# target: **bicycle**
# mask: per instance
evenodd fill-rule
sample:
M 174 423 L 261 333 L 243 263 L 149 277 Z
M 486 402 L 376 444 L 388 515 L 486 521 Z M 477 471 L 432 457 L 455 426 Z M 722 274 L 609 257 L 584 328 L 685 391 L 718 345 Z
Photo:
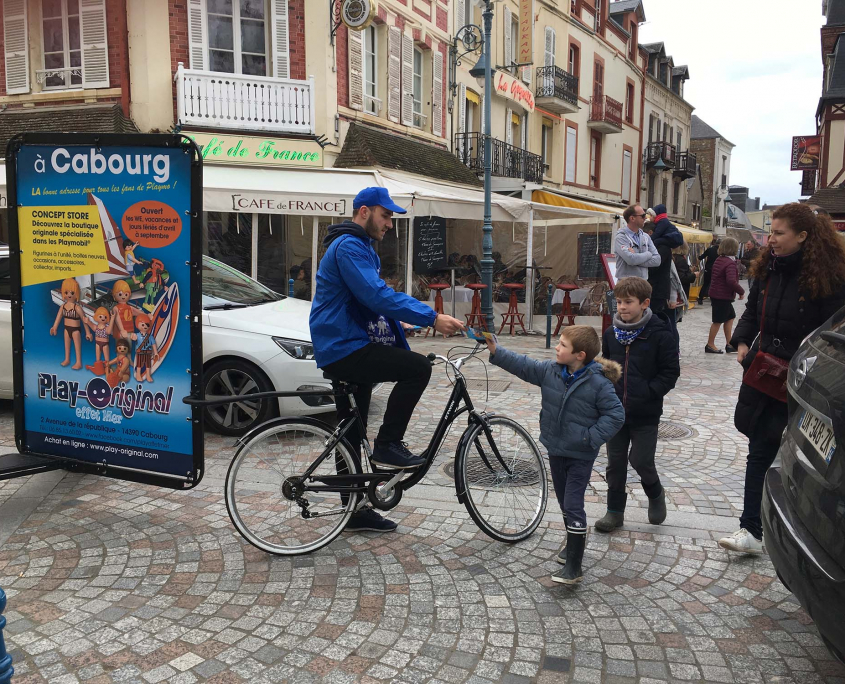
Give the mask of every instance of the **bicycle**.
M 548 493 L 547 477 L 541 453 L 530 435 L 522 426 L 508 417 L 475 411 L 461 367 L 485 347 L 477 345 L 470 354 L 454 360 L 444 356 L 428 354 L 431 365 L 445 364 L 454 371 L 453 390 L 424 454 L 425 462 L 414 470 L 391 471 L 371 467 L 370 473 L 361 471 L 345 436 L 354 425 L 364 428 L 353 395 L 357 387 L 324 374 L 333 384 L 332 392 L 262 393 L 254 398 L 342 393 L 349 396 L 353 414 L 333 427 L 317 419 L 284 417 L 268 421 L 244 436 L 226 474 L 225 489 L 226 508 L 237 531 L 252 545 L 274 555 L 297 555 L 310 553 L 331 543 L 342 531 L 353 513 L 367 502 L 379 510 L 390 510 L 399 504 L 403 493 L 423 479 L 430 469 L 451 426 L 460 415 L 468 413 L 468 424 L 456 447 L 455 482 L 457 496 L 481 530 L 496 540 L 512 544 L 530 536 L 540 523 L 546 508 Z M 366 458 L 360 459 L 366 468 L 372 453 L 365 429 L 361 429 Z

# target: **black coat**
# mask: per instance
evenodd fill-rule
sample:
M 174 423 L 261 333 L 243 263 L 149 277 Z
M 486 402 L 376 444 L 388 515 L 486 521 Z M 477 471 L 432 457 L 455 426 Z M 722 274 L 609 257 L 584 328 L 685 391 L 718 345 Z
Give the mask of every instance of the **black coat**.
M 829 298 L 811 299 L 801 293 L 799 285 L 804 252 L 777 259 L 777 268 L 770 271 L 766 280 L 755 279 L 751 287 L 746 308 L 734 331 L 731 341 L 732 346 L 746 344 L 750 350 L 743 363 L 744 369 L 748 369 L 759 349 L 788 361 L 797 351 L 803 339 L 845 305 L 845 286 Z M 740 390 L 734 418 L 737 430 L 750 437 L 753 428 L 766 439 L 779 442 L 788 420 L 787 405 L 743 383 Z M 758 338 L 765 299 L 765 318 L 762 335 Z
M 678 342 L 669 324 L 662 315 L 655 314 L 641 334 L 629 345 L 623 345 L 617 341 L 612 325 L 604 332 L 602 342 L 602 354 L 605 358 L 618 362 L 623 368 L 623 376 L 615 385 L 617 394 L 622 402 L 626 412 L 626 423 L 647 424 L 658 424 L 663 411 L 663 397 L 673 389 L 680 374 Z
M 694 282 L 696 277 L 693 273 L 690 267 L 687 258 L 683 255 L 680 254 L 672 256 L 681 282 L 685 287 L 685 289 Z
M 700 257 L 700 261 L 705 261 L 705 265 L 704 268 L 705 272 L 711 271 L 713 267 L 718 256 L 718 246 L 711 246 L 702 253 Z
M 648 269 L 648 280 L 652 287 L 652 300 L 663 301 L 668 301 L 671 295 L 671 267 L 672 259 L 671 248 L 666 245 L 659 245 L 657 250 L 661 258 L 661 265 Z

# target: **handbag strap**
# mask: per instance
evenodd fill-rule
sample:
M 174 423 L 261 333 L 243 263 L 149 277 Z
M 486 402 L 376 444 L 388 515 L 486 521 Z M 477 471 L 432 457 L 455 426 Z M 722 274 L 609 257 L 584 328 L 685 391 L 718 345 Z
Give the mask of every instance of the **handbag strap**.
M 766 287 L 761 315 L 760 326 L 760 331 L 759 335 L 760 339 L 760 343 L 762 346 L 762 339 L 765 317 L 765 311 L 767 298 L 768 294 L 771 284 L 767 279 Z

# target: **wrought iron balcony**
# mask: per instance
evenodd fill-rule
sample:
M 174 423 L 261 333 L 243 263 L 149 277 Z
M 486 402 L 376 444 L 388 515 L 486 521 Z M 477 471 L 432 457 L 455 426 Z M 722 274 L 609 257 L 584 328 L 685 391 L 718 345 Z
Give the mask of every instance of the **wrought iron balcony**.
M 677 159 L 677 151 L 676 146 L 668 142 L 659 141 L 647 144 L 646 164 L 649 169 L 660 160 L 662 160 L 666 168 L 675 168 Z
M 233 130 L 248 130 L 281 133 L 315 134 L 314 79 L 304 80 L 261 77 L 185 69 L 180 62 L 175 77 L 177 88 L 177 108 L 178 122 L 184 125 Z
M 623 107 L 621 103 L 607 96 L 595 96 L 591 98 L 590 115 L 587 123 L 588 127 L 603 133 L 617 133 L 623 130 L 622 116 Z
M 541 156 L 527 151 L 492 137 L 491 141 L 492 163 L 492 175 L 497 177 L 518 178 L 531 182 L 542 183 L 543 175 L 543 165 Z M 486 136 L 479 133 L 457 133 L 455 137 L 455 152 L 460 161 L 479 175 L 484 175 L 484 140 Z
M 697 163 L 697 159 L 695 154 L 688 151 L 678 154 L 678 162 L 674 170 L 674 174 L 684 179 L 688 179 L 694 177 L 696 173 Z
M 579 78 L 556 66 L 537 67 L 537 87 L 535 95 L 536 104 L 551 112 L 558 114 L 572 113 L 577 112 L 579 108 L 578 104 Z

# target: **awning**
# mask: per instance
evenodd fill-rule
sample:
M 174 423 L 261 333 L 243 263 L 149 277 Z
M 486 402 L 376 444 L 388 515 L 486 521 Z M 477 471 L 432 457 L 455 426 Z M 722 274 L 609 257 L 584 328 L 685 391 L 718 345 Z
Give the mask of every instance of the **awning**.
M 535 190 L 532 194 L 532 200 L 536 203 L 540 203 L 560 207 L 571 208 L 589 211 L 595 211 L 607 213 L 622 213 L 616 209 L 595 204 L 540 190 Z
M 706 244 L 710 244 L 712 241 L 714 236 L 712 232 L 700 230 L 684 224 L 676 223 L 676 227 L 679 229 L 687 243 Z

